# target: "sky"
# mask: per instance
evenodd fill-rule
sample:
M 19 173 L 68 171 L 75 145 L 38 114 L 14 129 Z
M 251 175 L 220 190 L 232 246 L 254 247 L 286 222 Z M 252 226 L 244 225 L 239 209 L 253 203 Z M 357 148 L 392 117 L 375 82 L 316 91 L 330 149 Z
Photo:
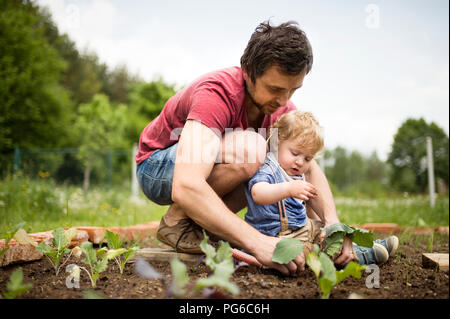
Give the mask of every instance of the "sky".
M 369 155 L 374 151 L 384 161 L 391 150 L 394 134 L 407 118 L 424 118 L 428 123 L 435 122 L 449 135 L 449 2 L 445 0 L 390 0 L 384 1 L 332 0 L 241 0 L 213 1 L 196 0 L 186 1 L 100 0 L 96 1 L 78 0 L 35 0 L 38 4 L 48 8 L 61 33 L 67 33 L 81 51 L 88 50 L 96 53 L 101 61 L 111 68 L 122 64 L 148 82 L 162 76 L 164 81 L 180 88 L 203 74 L 222 68 L 240 65 L 240 58 L 251 35 L 259 23 L 269 19 L 274 25 L 290 20 L 297 21 L 308 37 L 313 48 L 314 62 L 312 70 L 305 78 L 303 85 L 291 99 L 299 110 L 313 112 L 325 130 L 325 147 L 330 149 L 340 146 Z

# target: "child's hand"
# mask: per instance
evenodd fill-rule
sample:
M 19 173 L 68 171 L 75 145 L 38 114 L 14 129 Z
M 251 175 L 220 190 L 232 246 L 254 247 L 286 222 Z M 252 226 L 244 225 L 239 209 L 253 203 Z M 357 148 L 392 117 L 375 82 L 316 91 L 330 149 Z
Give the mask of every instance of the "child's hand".
M 317 196 L 318 195 L 316 187 L 310 183 L 305 181 L 299 180 L 294 180 L 289 182 L 289 184 L 290 196 L 296 198 L 307 201 L 311 198 L 313 198 Z

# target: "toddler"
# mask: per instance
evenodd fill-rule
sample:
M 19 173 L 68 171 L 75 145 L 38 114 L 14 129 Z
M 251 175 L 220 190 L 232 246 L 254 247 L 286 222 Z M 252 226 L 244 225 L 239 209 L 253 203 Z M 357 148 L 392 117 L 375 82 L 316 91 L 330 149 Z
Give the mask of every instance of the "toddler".
M 258 171 L 246 184 L 245 191 L 248 202 L 248 210 L 245 216 L 247 222 L 264 234 L 272 236 L 297 238 L 305 244 L 303 252 L 305 256 L 313 249 L 313 245 L 321 243 L 321 229 L 324 225 L 321 221 L 308 218 L 305 201 L 318 195 L 315 186 L 306 181 L 304 175 L 316 155 L 324 146 L 322 128 L 312 114 L 308 112 L 292 111 L 279 117 L 270 130 L 268 141 L 271 147 L 266 156 L 265 161 Z M 382 240 L 376 240 L 372 248 L 364 247 L 353 244 L 354 258 L 361 264 L 381 264 L 387 261 L 389 257 L 394 255 L 398 247 L 398 239 L 395 235 Z

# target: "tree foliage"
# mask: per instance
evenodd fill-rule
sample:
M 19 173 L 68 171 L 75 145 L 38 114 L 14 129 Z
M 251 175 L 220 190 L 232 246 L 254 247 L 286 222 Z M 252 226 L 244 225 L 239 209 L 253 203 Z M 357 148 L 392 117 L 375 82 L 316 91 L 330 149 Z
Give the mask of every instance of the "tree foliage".
M 74 131 L 74 124 L 81 125 L 81 119 L 77 118 L 88 104 L 109 104 L 110 110 L 115 111 L 118 107 L 124 114 L 120 122 L 123 127 L 114 131 L 122 130 L 122 140 L 105 143 L 97 138 L 90 141 L 95 153 L 97 141 L 102 147 L 123 148 L 131 148 L 133 144 L 138 142 L 141 131 L 162 109 L 167 99 L 175 93 L 173 88 L 160 79 L 147 83 L 135 75 L 130 73 L 124 64 L 111 68 L 101 61 L 95 53 L 87 51 L 80 52 L 66 33 L 61 35 L 48 10 L 31 1 L 10 0 L 0 2 L 0 174 L 4 175 L 11 171 L 15 146 L 23 149 L 44 148 L 77 148 L 88 145 L 84 137 Z M 81 163 L 82 156 L 76 158 L 70 155 L 61 158 L 58 165 L 54 170 L 64 181 L 79 180 L 78 170 L 73 167 L 86 166 L 86 162 Z M 129 174 L 128 162 L 120 160 L 121 167 L 113 170 Z M 94 171 L 103 169 L 100 161 L 94 165 L 93 177 L 101 176 Z M 30 158 L 27 164 L 31 169 L 41 165 L 33 165 Z M 34 161 L 38 161 L 42 157 L 38 156 Z
M 23 1 L 1 1 L 0 6 L 0 138 L 2 155 L 12 152 L 14 145 L 26 148 L 47 147 L 56 147 L 62 145 L 67 137 L 71 113 L 65 111 L 71 108 L 71 102 L 67 91 L 59 82 L 61 72 L 68 66 L 55 49 L 47 42 L 36 7 L 31 2 Z
M 113 107 L 109 102 L 108 96 L 100 94 L 95 95 L 90 103 L 81 104 L 79 108 L 79 113 L 73 127 L 75 133 L 79 142 L 79 158 L 85 166 L 84 188 L 86 192 L 89 185 L 89 177 L 93 162 L 98 155 L 104 154 L 106 150 L 124 147 L 124 138 L 123 134 L 126 123 L 126 107 L 123 103 Z
M 444 130 L 433 122 L 429 124 L 422 118 L 418 119 L 409 118 L 403 123 L 394 136 L 394 142 L 387 161 L 392 165 L 392 170 L 391 181 L 392 185 L 398 189 L 411 192 L 425 192 L 428 185 L 428 170 L 426 160 L 426 137 L 430 136 L 432 139 L 434 170 L 436 178 L 441 178 L 448 186 L 449 180 L 449 139 Z
M 334 149 L 325 151 L 324 155 L 325 163 L 325 173 L 329 182 L 334 189 L 334 193 L 341 192 L 353 195 L 357 195 L 363 193 L 374 196 L 378 195 L 386 190 L 388 186 L 389 169 L 388 164 L 379 159 L 377 153 L 373 152 L 368 158 L 357 151 L 349 151 L 339 145 Z

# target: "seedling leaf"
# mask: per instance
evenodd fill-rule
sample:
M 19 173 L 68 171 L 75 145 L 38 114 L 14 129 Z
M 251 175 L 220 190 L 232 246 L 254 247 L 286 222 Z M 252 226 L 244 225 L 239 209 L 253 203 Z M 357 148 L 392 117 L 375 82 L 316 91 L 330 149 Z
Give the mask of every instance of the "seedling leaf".
M 282 264 L 287 264 L 303 251 L 303 244 L 300 240 L 292 238 L 282 238 L 277 244 L 274 253 L 272 257 L 272 261 Z
M 21 228 L 17 230 L 18 231 L 14 234 L 13 238 L 18 242 L 22 244 L 30 244 L 34 246 L 35 248 L 38 245 L 36 241 L 29 237 L 27 233 L 24 229 Z
M 219 287 L 224 289 L 235 295 L 239 294 L 240 291 L 238 286 L 237 286 L 233 283 L 228 281 L 228 278 L 226 278 L 219 273 L 214 272 L 214 274 L 206 278 L 201 278 L 197 280 L 196 285 L 196 289 L 198 290 L 202 289 L 206 287 Z
M 209 267 L 214 271 L 215 267 L 216 262 L 215 264 L 214 257 L 216 256 L 216 252 L 215 248 L 211 245 L 207 243 L 207 242 L 209 238 L 205 232 L 203 230 L 204 238 L 200 244 L 200 247 L 203 252 L 206 256 L 205 260 L 205 264 Z
M 308 266 L 309 266 L 316 276 L 318 279 L 320 275 L 320 270 L 321 264 L 318 255 L 317 256 L 316 252 L 310 252 L 306 257 L 306 262 Z
M 184 263 L 183 263 L 177 258 L 173 258 L 170 263 L 173 280 L 170 289 L 171 294 L 176 297 L 183 297 L 186 292 L 185 286 L 189 281 L 189 279 L 187 273 L 187 269 Z
M 106 230 L 104 238 L 106 239 L 108 247 L 111 249 L 117 249 L 121 248 L 123 244 L 121 240 L 120 239 L 119 235 L 108 230 Z
M 4 294 L 5 299 L 14 299 L 24 293 L 30 289 L 32 285 L 30 284 L 24 284 L 23 281 L 23 272 L 22 268 L 18 268 L 12 273 L 9 281 L 7 284 L 7 290 Z
M 362 271 L 366 269 L 366 266 L 362 266 L 357 263 L 352 261 L 342 270 L 338 271 L 336 271 L 337 284 L 346 278 L 350 276 L 352 276 L 358 279 L 361 278 L 362 272 Z

